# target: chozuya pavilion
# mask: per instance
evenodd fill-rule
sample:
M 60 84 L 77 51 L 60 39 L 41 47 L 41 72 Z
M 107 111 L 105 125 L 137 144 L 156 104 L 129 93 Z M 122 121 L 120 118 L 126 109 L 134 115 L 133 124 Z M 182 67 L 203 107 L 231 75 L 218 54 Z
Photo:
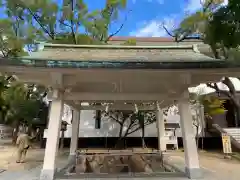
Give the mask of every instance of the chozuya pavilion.
M 60 126 L 61 126 L 61 115 L 63 108 L 63 103 L 69 104 L 74 109 L 73 120 L 73 127 L 69 159 L 74 159 L 76 156 L 79 122 L 80 120 L 79 115 L 81 108 L 81 102 L 110 103 L 109 109 L 131 109 L 139 104 L 154 104 L 154 106 L 142 105 L 137 106 L 139 110 L 156 110 L 157 116 L 159 154 L 167 149 L 164 140 L 164 127 L 163 114 L 161 109 L 169 104 L 174 100 L 178 101 L 181 119 L 181 125 L 185 156 L 185 172 L 187 177 L 191 178 L 195 178 L 201 175 L 198 156 L 192 124 L 192 116 L 190 112 L 189 101 L 188 87 L 197 85 L 200 83 L 217 81 L 224 76 L 239 76 L 240 69 L 232 66 L 221 60 L 217 60 L 204 55 L 199 52 L 197 45 L 150 46 L 90 45 L 40 44 L 37 52 L 33 52 L 30 56 L 18 59 L 1 59 L 0 71 L 3 73 L 14 73 L 21 81 L 39 83 L 48 86 L 50 91 L 52 102 L 50 113 L 49 126 L 50 133 L 47 137 L 47 141 L 43 166 L 40 178 L 42 180 L 53 180 L 55 177 L 55 161 L 58 150 Z

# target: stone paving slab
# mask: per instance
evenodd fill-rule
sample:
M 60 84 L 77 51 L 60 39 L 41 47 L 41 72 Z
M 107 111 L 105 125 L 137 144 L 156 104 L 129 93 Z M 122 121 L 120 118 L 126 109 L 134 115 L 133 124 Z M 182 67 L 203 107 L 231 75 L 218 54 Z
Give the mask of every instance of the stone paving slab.
M 25 170 L 11 171 L 6 171 L 2 173 L 0 173 L 0 180 L 37 180 L 39 179 L 42 167 L 42 165 L 41 165 L 39 166 L 38 166 L 29 170 Z M 57 168 L 61 168 L 65 165 L 66 161 L 66 159 L 64 158 L 59 158 L 57 161 Z
M 199 153 L 200 165 L 202 170 L 203 176 L 202 180 L 239 180 L 240 178 L 240 163 L 239 161 L 231 160 L 227 160 L 222 157 L 210 156 L 208 154 L 204 153 Z M 184 153 L 170 153 L 168 158 L 169 163 L 173 164 L 176 167 L 182 171 L 184 171 L 185 164 L 184 161 Z
M 221 159 L 219 156 L 218 158 L 214 157 L 207 157 L 202 154 L 200 154 L 200 162 L 203 174 L 203 176 L 202 180 L 239 180 L 240 178 L 240 162 L 235 161 L 231 160 L 227 160 Z M 36 167 L 29 170 L 7 171 L 0 173 L 0 180 L 38 180 L 39 178 L 42 166 L 41 166 Z M 83 179 L 100 180 L 104 179 L 113 180 L 119 179 L 120 180 L 148 180 L 146 179 L 155 180 L 171 180 L 186 180 L 189 178 L 183 177 L 173 177 L 169 178 L 165 177 L 131 177 L 109 178 L 102 178 L 98 177 L 100 178 L 81 178 Z M 169 162 L 170 162 L 176 166 L 176 167 L 182 171 L 184 171 L 184 158 L 183 153 L 177 154 L 171 154 L 170 152 L 169 157 Z M 57 161 L 58 168 L 60 168 L 66 164 L 66 160 L 67 156 L 63 158 L 58 158 Z M 64 178 L 56 179 L 59 180 L 67 180 L 65 177 Z M 81 180 L 78 178 L 74 180 Z M 69 177 L 68 180 L 70 179 Z

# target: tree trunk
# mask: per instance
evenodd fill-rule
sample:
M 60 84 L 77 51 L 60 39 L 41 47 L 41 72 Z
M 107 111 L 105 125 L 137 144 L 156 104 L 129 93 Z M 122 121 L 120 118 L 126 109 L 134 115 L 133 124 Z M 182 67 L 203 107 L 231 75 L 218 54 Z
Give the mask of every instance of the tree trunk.
M 220 59 L 219 52 L 218 54 L 217 48 L 215 43 L 211 43 L 209 44 L 212 52 L 215 58 Z
M 40 147 L 42 145 L 44 136 L 44 128 L 41 127 L 39 130 L 39 141 Z
M 142 148 L 145 148 L 146 147 L 145 140 L 145 128 L 143 124 L 142 129 L 142 138 L 141 136 L 142 142 Z
M 30 136 L 32 136 L 32 132 L 33 130 L 32 125 L 30 125 L 28 126 L 28 130 L 27 134 Z
M 61 131 L 61 136 L 60 149 L 62 150 L 64 147 L 64 131 Z
M 196 145 L 198 149 L 199 146 L 199 137 L 198 133 L 199 129 L 199 125 L 196 125 L 196 136 L 195 134 L 196 140 Z
M 202 133 L 201 142 L 201 148 L 203 151 L 204 147 L 204 138 L 205 132 L 204 123 L 205 121 L 203 120 L 205 119 L 201 120 L 201 128 L 202 126 L 201 135 Z M 203 117 L 204 119 L 204 114 Z
M 124 146 L 124 143 L 122 143 L 123 139 L 122 134 L 123 128 L 123 124 L 120 124 L 119 135 L 118 134 L 118 139 L 115 145 L 115 148 L 121 148 L 121 150 Z
M 239 101 L 238 99 L 236 90 L 233 83 L 232 82 L 229 78 L 230 77 L 225 77 L 223 81 L 222 81 L 229 89 L 229 93 L 228 95 L 232 103 L 234 104 L 235 108 L 236 115 L 235 116 L 235 126 L 238 127 L 240 118 L 240 106 Z
M 124 137 L 119 137 L 115 146 L 115 148 L 120 149 L 124 149 L 125 148 Z
M 19 129 L 20 124 L 18 120 L 17 122 L 15 122 L 13 133 L 12 140 L 12 144 L 16 144 L 17 139 L 18 135 Z M 14 132 L 14 130 L 15 130 L 15 131 Z
M 235 105 L 234 110 L 235 108 L 235 115 L 234 113 L 235 123 L 235 127 L 239 127 L 240 111 L 240 107 L 237 106 L 239 105 Z
M 3 110 L 1 108 L 0 116 L 1 114 L 1 117 L 0 122 L 4 124 L 5 124 L 5 114 Z
M 204 106 L 204 105 L 199 103 L 199 115 L 200 119 L 201 131 L 201 148 L 203 151 L 204 147 L 204 141 L 205 129 L 205 125 L 204 125 L 206 121 L 205 121 Z

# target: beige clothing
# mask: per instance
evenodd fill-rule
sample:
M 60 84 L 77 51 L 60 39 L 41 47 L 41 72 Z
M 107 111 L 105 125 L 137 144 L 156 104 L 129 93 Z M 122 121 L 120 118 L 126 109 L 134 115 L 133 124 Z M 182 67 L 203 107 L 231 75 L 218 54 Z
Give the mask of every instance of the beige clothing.
M 20 149 L 22 150 L 29 147 L 30 145 L 30 139 L 28 135 L 26 134 L 20 134 L 17 139 L 16 144 L 19 150 Z
M 26 158 L 26 154 L 28 149 L 22 149 L 24 150 L 18 149 L 17 152 L 17 161 L 15 162 L 24 162 Z
M 24 162 L 25 160 L 27 151 L 30 145 L 30 137 L 26 134 L 20 134 L 17 139 L 16 144 L 18 149 L 17 152 L 17 162 Z

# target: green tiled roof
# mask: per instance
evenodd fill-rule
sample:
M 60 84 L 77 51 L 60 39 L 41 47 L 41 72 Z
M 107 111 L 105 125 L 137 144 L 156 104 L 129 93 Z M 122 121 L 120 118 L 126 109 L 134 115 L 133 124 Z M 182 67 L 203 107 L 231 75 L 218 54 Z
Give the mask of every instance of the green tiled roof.
M 197 69 L 228 68 L 239 68 L 240 64 L 212 58 L 200 53 L 196 45 L 155 46 L 129 46 L 97 45 L 75 45 L 53 44 L 40 44 L 38 51 L 32 53 L 28 56 L 17 58 L 8 59 L 4 58 L 0 58 L 0 65 L 5 66 L 18 66 L 33 67 L 56 68 L 65 68 L 96 69 L 102 68 L 115 69 Z
M 26 59 L 35 59 L 50 60 L 73 61 L 100 61 L 129 62 L 189 62 L 196 61 L 194 62 L 205 61 L 217 61 L 212 58 L 202 54 L 198 51 L 197 46 L 193 45 L 165 46 L 125 46 L 117 45 L 119 46 L 107 45 L 86 45 L 52 44 L 41 44 L 39 51 L 30 53 L 30 56 L 24 57 Z

